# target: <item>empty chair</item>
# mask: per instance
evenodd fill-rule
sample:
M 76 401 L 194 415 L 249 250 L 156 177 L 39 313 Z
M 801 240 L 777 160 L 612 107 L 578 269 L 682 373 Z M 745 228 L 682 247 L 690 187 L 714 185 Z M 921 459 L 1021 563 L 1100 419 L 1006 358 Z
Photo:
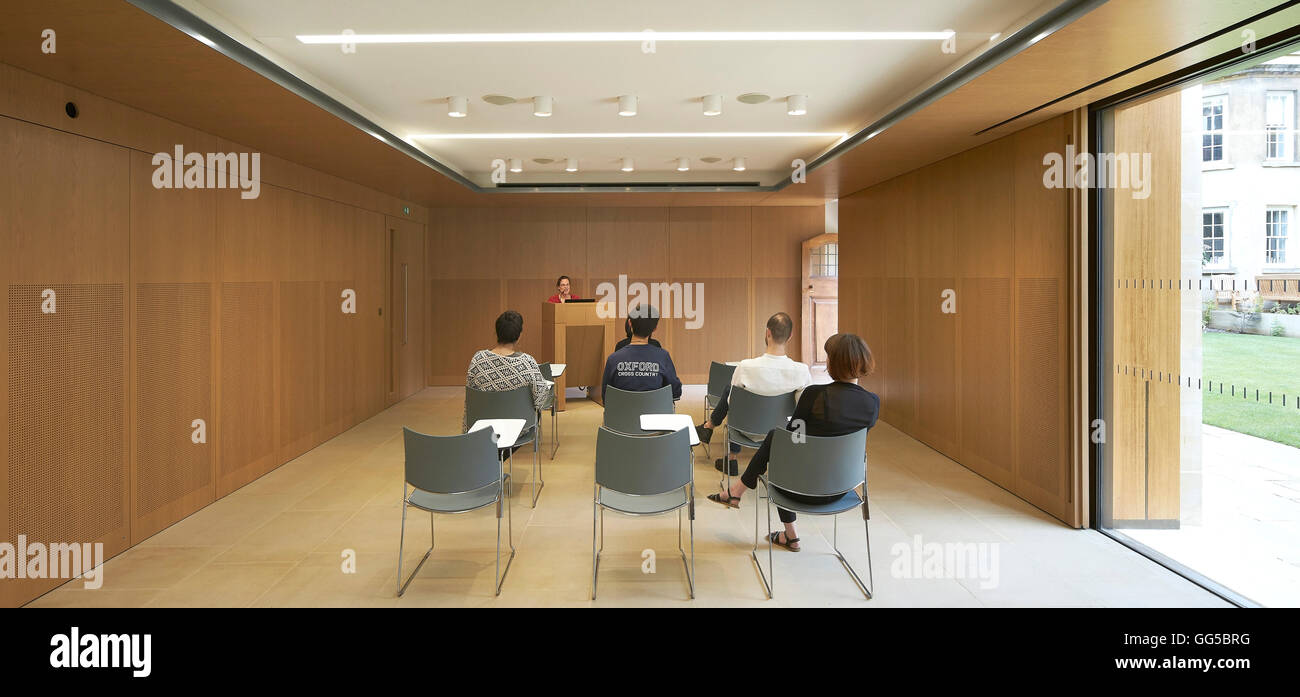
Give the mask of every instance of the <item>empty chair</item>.
M 532 388 L 526 385 L 511 390 L 495 392 L 466 387 L 466 401 L 467 427 L 471 427 L 476 421 L 486 419 L 524 419 L 525 425 L 511 450 L 529 443 L 533 445 L 532 501 L 533 508 L 545 483 L 542 479 L 538 444 L 540 440 L 538 423 L 540 418 L 532 400 Z M 513 458 L 511 458 L 511 476 Z
M 623 434 L 634 435 L 646 435 L 651 433 L 640 428 L 640 416 L 644 414 L 672 414 L 674 410 L 671 388 L 666 386 L 653 390 L 642 392 L 627 391 L 607 386 L 604 407 L 604 427 Z
M 549 392 L 546 403 L 542 409 L 549 409 L 552 422 L 552 448 L 549 456 L 552 461 L 558 448 L 557 406 L 555 378 L 552 373 L 552 366 L 550 362 L 539 364 L 539 369 L 543 377 L 552 383 L 549 388 Z
M 869 531 L 869 506 L 867 493 L 865 448 L 867 432 L 866 428 L 846 435 L 825 437 L 805 435 L 780 429 L 773 434 L 767 474 L 759 477 L 759 482 L 767 487 L 767 502 L 769 566 L 766 576 L 757 557 L 758 539 L 758 506 L 755 506 L 755 542 L 751 553 L 769 598 L 773 596 L 773 578 L 771 526 L 771 507 L 775 505 L 786 510 L 809 515 L 832 515 L 835 522 L 832 543 L 834 553 L 867 599 L 871 599 L 873 591 Z M 866 540 L 869 579 L 865 585 L 838 548 L 838 514 L 861 507 Z M 812 503 L 806 501 L 806 497 L 820 497 L 824 502 Z
M 504 578 L 515 555 L 508 499 L 508 489 L 504 488 L 503 464 L 496 447 L 493 432 L 489 429 L 453 436 L 430 436 L 404 427 L 405 465 L 402 504 L 402 522 L 398 557 L 397 594 L 400 598 L 434 549 L 434 513 L 451 514 L 464 513 L 496 504 L 497 526 L 495 593 L 499 595 Z M 402 581 L 402 559 L 407 510 L 411 506 L 430 513 L 431 545 L 407 580 Z M 511 551 L 503 572 L 500 562 L 501 520 L 504 507 L 507 520 L 507 538 Z
M 661 435 L 645 436 L 631 436 L 603 427 L 598 431 L 593 502 L 593 555 L 592 600 L 596 598 L 598 564 L 604 541 L 603 529 L 604 513 L 606 509 L 633 516 L 656 515 L 678 511 L 678 545 L 687 577 L 690 598 L 694 598 L 694 546 L 693 542 L 694 496 L 692 459 L 688 431 L 684 429 Z M 681 540 L 683 508 L 687 511 L 689 520 L 690 557 L 689 562 Z M 599 542 L 597 547 L 597 519 L 599 515 Z
M 730 408 L 727 417 L 727 436 L 726 443 L 728 452 L 733 443 L 745 448 L 758 449 L 769 432 L 774 429 L 785 429 L 795 407 L 795 391 L 779 395 L 768 396 L 758 395 L 741 387 L 733 387 L 729 399 Z M 726 483 L 730 486 L 730 469 L 727 465 L 727 454 L 724 450 L 723 470 Z
M 716 408 L 724 393 L 730 385 L 736 366 L 729 365 L 713 361 L 710 366 L 705 398 L 705 408 L 704 421 L 707 425 L 712 411 Z M 706 457 L 711 458 L 711 454 L 708 443 L 704 443 Z

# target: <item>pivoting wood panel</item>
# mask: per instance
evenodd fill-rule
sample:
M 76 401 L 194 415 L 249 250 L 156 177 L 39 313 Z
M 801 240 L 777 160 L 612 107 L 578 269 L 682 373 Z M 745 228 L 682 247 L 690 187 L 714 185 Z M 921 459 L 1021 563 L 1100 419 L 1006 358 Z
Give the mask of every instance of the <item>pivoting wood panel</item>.
M 1013 488 L 1012 409 L 1011 282 L 1004 278 L 966 278 L 961 280 L 958 291 L 962 350 L 960 355 L 962 462 L 975 471 L 1007 488 Z
M 945 308 L 945 292 L 950 291 L 955 294 L 956 284 L 954 277 L 944 278 L 922 278 L 918 280 L 917 323 L 917 373 L 916 390 L 917 408 L 916 433 L 919 440 L 950 456 L 956 456 L 957 436 L 959 432 L 957 418 L 957 312 L 945 312 L 944 309 L 961 310 L 958 305 L 950 305 Z
M 217 496 L 223 496 L 269 471 L 279 464 L 276 455 L 276 402 L 277 386 L 274 348 L 276 339 L 274 307 L 275 295 L 274 282 L 222 283 L 220 335 L 221 345 L 221 428 L 219 433 L 221 458 L 218 474 Z
M 587 219 L 588 245 L 588 277 L 617 278 L 619 274 L 659 281 L 667 280 L 669 273 L 667 238 L 668 208 L 589 208 Z
M 914 427 L 916 412 L 916 338 L 915 304 L 916 300 L 916 279 L 892 277 L 886 280 L 884 291 L 885 304 L 882 308 L 886 318 L 881 353 L 886 369 L 884 373 L 889 399 L 882 407 L 882 418 L 905 432 L 911 432 Z
M 750 227 L 752 210 L 748 207 L 691 207 L 668 209 L 668 273 L 673 277 L 747 277 L 751 272 L 752 261 Z
M 799 278 L 778 278 L 756 277 L 752 280 L 754 291 L 754 313 L 749 338 L 749 355 L 757 355 L 765 349 L 764 338 L 767 320 L 777 312 L 786 312 L 793 320 L 793 332 L 791 340 L 787 346 L 788 354 L 792 360 L 802 361 L 801 352 L 802 348 L 799 341 L 801 296 Z M 845 284 L 841 279 L 841 293 Z
M 321 337 L 321 283 L 317 281 L 285 281 L 280 283 L 280 446 L 279 457 L 281 461 L 291 460 L 320 442 L 320 415 L 322 356 L 320 349 Z
M 1059 516 L 1065 516 L 1068 477 L 1066 408 L 1065 359 L 1061 335 L 1064 328 L 1060 281 L 1053 279 L 1017 279 L 1016 346 L 1016 470 L 1017 490 L 1033 503 Z
M 351 372 L 354 379 L 355 411 L 359 421 L 368 418 L 384 408 L 385 396 L 385 355 L 386 348 L 384 308 L 387 302 L 385 290 L 387 233 L 382 215 L 369 211 L 354 208 L 351 213 L 356 235 L 355 256 L 352 260 L 352 270 L 356 285 L 359 343 L 357 364 Z
M 351 291 L 353 300 L 350 305 L 355 303 L 356 282 L 351 281 L 328 281 L 322 283 L 323 293 L 319 306 L 321 317 L 321 398 L 320 405 L 321 441 L 331 438 L 356 423 L 355 404 L 356 400 L 353 373 L 357 368 L 359 353 L 361 320 L 357 312 L 344 312 L 344 291 Z
M 6 396 L 8 402 L 4 540 L 15 544 L 22 535 L 29 543 L 103 543 L 106 557 L 118 553 L 128 545 L 127 373 L 126 306 L 122 284 L 8 285 Z M 17 606 L 67 579 L 10 580 L 0 583 L 0 605 Z M 56 293 L 56 312 L 42 313 L 42 293 L 48 288 Z
M 687 278 L 675 279 L 680 286 L 680 292 L 672 294 L 672 303 L 666 297 L 659 303 L 662 316 L 659 326 L 670 328 L 669 338 L 661 340 L 672 356 L 678 375 L 685 384 L 706 384 L 711 361 L 735 361 L 749 356 L 749 343 L 746 338 L 749 326 L 748 299 L 748 280 L 743 278 Z M 692 306 L 688 299 L 693 297 L 695 320 L 687 320 L 684 316 L 686 309 Z M 684 297 L 679 309 L 676 297 Z
M 501 209 L 495 213 L 493 226 L 499 234 L 500 251 L 493 268 L 485 273 L 484 277 L 500 276 L 511 279 L 548 279 L 549 289 L 546 298 L 554 292 L 554 282 L 561 274 L 576 277 L 584 275 L 587 267 L 586 208 L 524 208 Z M 455 249 L 433 250 L 434 254 L 447 254 Z M 583 296 L 581 286 L 574 282 L 573 290 Z
M 753 208 L 750 220 L 752 246 L 751 261 L 751 273 L 756 278 L 801 278 L 801 245 L 803 241 L 826 232 L 824 206 L 774 206 Z
M 430 326 L 428 349 L 431 355 L 432 372 L 429 383 L 436 385 L 464 385 L 468 366 L 474 351 L 495 346 L 495 320 L 502 310 L 501 284 L 498 279 L 482 280 L 452 280 L 435 278 L 429 282 L 431 303 Z M 538 323 L 525 326 L 525 331 L 539 332 L 542 326 Z
M 135 345 L 134 382 L 135 411 L 133 449 L 133 545 L 214 500 L 213 453 L 214 425 L 212 400 L 211 291 L 209 283 L 145 283 L 136 285 L 134 316 Z

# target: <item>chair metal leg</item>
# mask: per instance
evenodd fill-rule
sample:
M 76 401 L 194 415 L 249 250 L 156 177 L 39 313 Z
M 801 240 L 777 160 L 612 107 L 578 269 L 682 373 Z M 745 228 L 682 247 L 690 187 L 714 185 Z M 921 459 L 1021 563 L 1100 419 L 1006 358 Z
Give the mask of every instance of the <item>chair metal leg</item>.
M 503 492 L 504 495 L 499 495 L 497 501 L 497 533 L 496 556 L 496 566 L 495 595 L 499 596 L 510 566 L 516 554 L 512 533 L 512 509 L 508 497 L 508 493 Z M 507 521 L 507 528 L 508 542 L 511 552 L 503 572 L 500 567 L 501 539 L 501 521 L 503 504 Z
M 764 574 L 762 566 L 757 556 L 758 542 L 758 516 L 757 495 L 755 503 L 755 532 L 754 545 L 751 551 L 751 556 L 755 564 L 768 599 L 773 599 L 774 568 L 773 570 L 773 543 L 771 539 L 771 497 L 769 492 L 766 505 L 767 515 L 768 543 L 769 561 L 768 573 Z M 760 487 L 766 486 L 765 480 L 760 477 L 758 482 Z M 756 496 L 759 490 L 756 489 Z
M 695 559 L 693 529 L 694 519 L 694 492 L 692 483 L 688 491 L 690 499 L 687 508 L 689 523 L 690 551 L 690 558 L 688 562 L 686 553 L 681 544 L 682 520 L 682 511 L 678 508 L 678 545 L 687 576 L 690 599 L 695 599 L 694 583 L 695 573 Z
M 551 408 L 552 426 L 552 446 L 550 454 L 550 459 L 553 460 L 559 446 L 557 417 L 557 412 L 555 407 L 553 404 Z
M 532 476 L 532 507 L 535 508 L 541 491 L 545 484 L 544 480 L 540 481 L 541 487 L 538 486 L 541 475 L 541 463 L 539 446 L 541 438 L 539 426 L 539 432 L 535 437 L 533 442 L 534 446 L 534 468 Z
M 398 584 L 397 596 L 402 597 L 406 589 L 429 557 L 433 549 L 432 538 L 431 544 L 429 549 L 421 559 L 414 570 L 404 583 L 402 581 L 402 575 L 401 571 L 404 546 L 404 532 L 406 516 L 408 506 L 406 500 L 406 487 L 404 482 L 403 486 L 402 513 L 402 521 L 401 532 L 399 540 L 398 573 L 397 578 Z M 431 515 L 431 532 L 432 530 L 432 512 Z
M 596 600 L 597 578 L 598 567 L 599 561 L 599 551 L 597 547 L 597 525 L 598 493 L 599 487 L 597 484 L 593 490 L 593 526 L 592 549 L 592 564 L 593 568 L 592 575 L 592 584 L 591 599 Z
M 871 585 L 864 584 L 857 573 L 850 564 L 838 548 L 837 540 L 838 534 L 838 515 L 832 516 L 834 521 L 832 547 L 836 556 L 859 588 L 865 595 L 868 600 L 872 599 L 872 593 L 874 586 L 874 578 L 871 579 Z M 864 520 L 864 526 L 866 526 L 869 576 L 871 576 L 871 565 L 869 535 L 869 521 Z

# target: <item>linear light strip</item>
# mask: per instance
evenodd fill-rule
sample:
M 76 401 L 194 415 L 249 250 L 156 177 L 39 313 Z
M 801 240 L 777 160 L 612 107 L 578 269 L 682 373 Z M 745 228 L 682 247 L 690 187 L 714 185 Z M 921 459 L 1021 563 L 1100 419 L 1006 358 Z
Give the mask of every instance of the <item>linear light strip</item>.
M 646 30 L 639 32 L 599 32 L 412 34 L 348 34 L 296 35 L 297 40 L 305 44 L 391 44 L 414 43 L 571 43 L 640 42 L 652 39 L 657 42 L 760 42 L 783 41 L 903 41 L 946 40 L 955 35 L 954 31 L 842 32 L 661 32 Z
M 413 134 L 407 139 L 424 140 L 515 140 L 538 139 L 637 139 L 660 138 L 664 139 L 677 138 L 773 138 L 784 137 L 807 138 L 844 138 L 848 134 L 842 133 L 799 132 L 678 132 L 648 133 L 644 132 L 624 133 L 605 133 L 455 133 Z

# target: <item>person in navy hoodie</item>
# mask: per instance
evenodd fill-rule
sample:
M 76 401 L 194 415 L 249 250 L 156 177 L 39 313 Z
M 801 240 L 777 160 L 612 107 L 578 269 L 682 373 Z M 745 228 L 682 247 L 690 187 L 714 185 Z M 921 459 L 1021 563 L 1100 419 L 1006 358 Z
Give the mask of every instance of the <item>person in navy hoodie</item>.
M 630 344 L 614 352 L 607 358 L 602 381 L 602 401 L 605 395 L 606 388 L 610 386 L 627 391 L 649 391 L 670 385 L 674 401 L 681 397 L 682 385 L 668 351 L 659 346 L 651 344 L 651 337 L 659 321 L 659 312 L 654 306 L 649 304 L 632 307 L 628 313 L 632 329 L 632 338 Z

